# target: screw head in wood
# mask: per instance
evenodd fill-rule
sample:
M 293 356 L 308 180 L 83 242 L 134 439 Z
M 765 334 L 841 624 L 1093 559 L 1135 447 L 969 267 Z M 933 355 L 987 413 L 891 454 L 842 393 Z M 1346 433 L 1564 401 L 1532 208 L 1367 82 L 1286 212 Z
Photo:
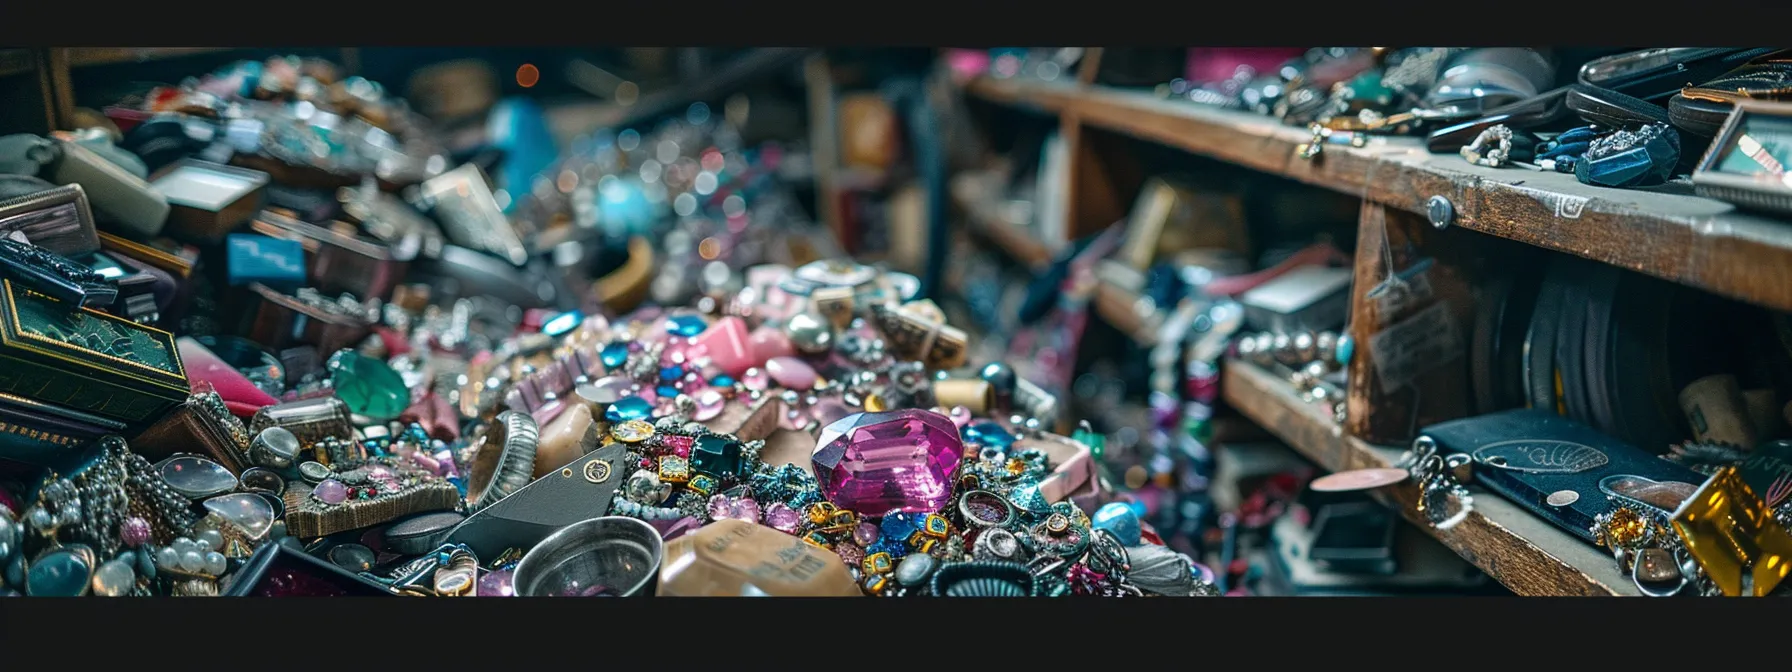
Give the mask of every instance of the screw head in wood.
M 1439 195 L 1434 195 L 1429 200 L 1427 206 L 1427 216 L 1432 225 L 1438 229 L 1444 229 L 1452 224 L 1455 214 L 1453 205 L 1446 197 Z

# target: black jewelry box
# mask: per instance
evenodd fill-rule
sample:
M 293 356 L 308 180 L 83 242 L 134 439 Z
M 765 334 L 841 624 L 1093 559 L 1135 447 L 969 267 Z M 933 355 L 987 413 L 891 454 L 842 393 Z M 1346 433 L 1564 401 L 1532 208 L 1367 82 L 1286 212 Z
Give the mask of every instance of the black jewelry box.
M 284 543 L 270 543 L 257 550 L 235 574 L 223 596 L 232 597 L 344 596 L 359 597 L 392 597 L 397 596 L 384 586 L 367 578 L 346 571 Z M 278 574 L 289 573 L 304 577 L 320 589 L 317 595 L 280 595 L 271 587 L 270 580 Z
M 1690 495 L 1706 478 L 1696 472 L 1609 437 L 1584 424 L 1544 410 L 1518 409 L 1436 424 L 1422 430 L 1422 435 L 1435 440 L 1441 454 L 1466 453 L 1472 457 L 1475 482 L 1526 508 L 1542 518 L 1590 542 L 1593 519 L 1613 508 L 1606 495 L 1614 494 L 1631 503 L 1672 512 L 1678 503 L 1667 499 Z

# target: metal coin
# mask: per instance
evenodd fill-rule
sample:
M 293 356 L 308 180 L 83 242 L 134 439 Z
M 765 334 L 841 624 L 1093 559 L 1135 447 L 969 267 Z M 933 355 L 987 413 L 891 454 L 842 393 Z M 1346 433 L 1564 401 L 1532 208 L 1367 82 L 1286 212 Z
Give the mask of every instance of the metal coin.
M 1311 490 L 1321 492 L 1344 492 L 1376 489 L 1402 482 L 1410 476 L 1406 470 L 1395 468 L 1367 468 L 1334 473 L 1314 480 L 1309 486 Z
M 1548 505 L 1555 507 L 1564 507 L 1569 506 L 1575 503 L 1580 499 L 1580 495 L 1577 491 L 1571 490 L 1559 490 L 1548 495 L 1545 500 Z

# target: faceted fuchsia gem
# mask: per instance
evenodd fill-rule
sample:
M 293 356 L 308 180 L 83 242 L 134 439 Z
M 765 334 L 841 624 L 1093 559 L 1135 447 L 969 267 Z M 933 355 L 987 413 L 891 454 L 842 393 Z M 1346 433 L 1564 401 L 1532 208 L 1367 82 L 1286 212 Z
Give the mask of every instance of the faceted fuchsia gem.
M 957 428 L 948 417 L 923 409 L 903 409 L 898 411 L 853 414 L 826 426 L 818 438 L 818 444 L 812 456 L 812 466 L 823 495 L 836 505 L 864 515 L 879 516 L 893 509 L 913 513 L 937 513 L 951 496 L 951 477 L 964 450 Z

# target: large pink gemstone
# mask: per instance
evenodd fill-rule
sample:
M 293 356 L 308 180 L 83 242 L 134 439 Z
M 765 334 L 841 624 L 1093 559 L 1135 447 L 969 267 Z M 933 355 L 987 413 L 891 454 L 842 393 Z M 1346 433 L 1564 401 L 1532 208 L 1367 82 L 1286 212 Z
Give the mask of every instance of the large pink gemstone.
M 923 409 L 903 409 L 898 411 L 853 414 L 827 425 L 818 436 L 818 445 L 812 456 L 813 470 L 824 496 L 838 506 L 866 515 L 879 516 L 893 509 L 911 513 L 931 513 L 939 511 L 951 496 L 951 479 L 964 449 L 956 427 L 948 417 Z

